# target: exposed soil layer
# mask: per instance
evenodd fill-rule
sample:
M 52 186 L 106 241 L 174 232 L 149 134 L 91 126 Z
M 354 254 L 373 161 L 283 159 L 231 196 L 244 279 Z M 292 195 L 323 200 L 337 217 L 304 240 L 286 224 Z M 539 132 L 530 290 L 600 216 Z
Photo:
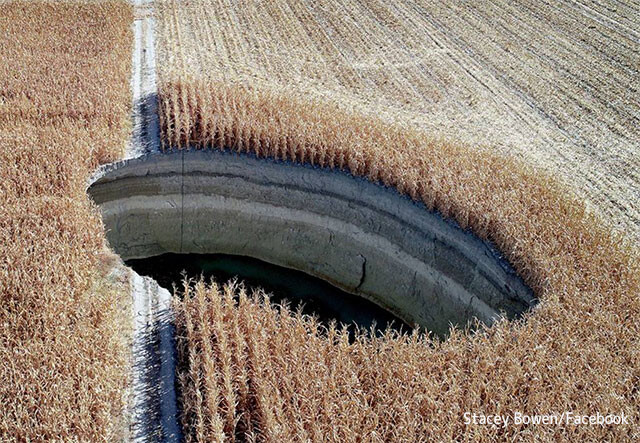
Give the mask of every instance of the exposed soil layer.
M 101 209 L 111 247 L 125 260 L 148 257 L 165 253 L 220 253 L 249 256 L 318 277 L 345 291 L 364 297 L 392 312 L 409 324 L 423 326 L 439 335 L 447 334 L 451 323 L 464 327 L 474 317 L 489 325 L 503 314 L 513 319 L 536 303 L 531 292 L 508 264 L 493 247 L 440 215 L 386 187 L 337 171 L 257 158 L 253 156 L 219 151 L 178 151 L 160 155 L 151 155 L 111 165 L 101 172 L 88 190 Z

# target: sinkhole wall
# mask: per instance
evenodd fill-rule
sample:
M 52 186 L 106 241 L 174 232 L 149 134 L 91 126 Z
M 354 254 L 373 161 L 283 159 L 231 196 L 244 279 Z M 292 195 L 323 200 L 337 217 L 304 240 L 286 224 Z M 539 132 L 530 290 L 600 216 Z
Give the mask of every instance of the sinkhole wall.
M 502 314 L 512 319 L 536 304 L 534 296 L 511 267 L 490 244 L 463 230 L 456 224 L 393 190 L 343 172 L 254 157 L 246 154 L 209 150 L 180 150 L 140 157 L 106 166 L 95 175 L 88 189 L 89 194 L 100 207 L 110 245 L 124 260 L 149 257 L 165 253 L 221 253 L 249 256 L 282 266 L 299 270 L 325 280 L 346 291 L 366 298 L 388 310 L 410 324 L 423 326 L 439 335 L 447 334 L 450 324 L 465 325 L 473 316 L 490 325 Z

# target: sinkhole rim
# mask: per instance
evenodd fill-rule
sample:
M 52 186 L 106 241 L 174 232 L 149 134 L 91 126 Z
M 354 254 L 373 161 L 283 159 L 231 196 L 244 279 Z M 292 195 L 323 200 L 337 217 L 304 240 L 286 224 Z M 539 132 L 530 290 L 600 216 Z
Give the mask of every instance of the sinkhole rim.
M 535 295 L 492 244 L 463 229 L 456 223 L 393 189 L 341 171 L 227 151 L 193 149 L 150 154 L 102 166 L 91 179 L 87 191 L 101 210 L 110 246 L 125 260 L 169 253 L 223 253 L 247 256 L 303 272 L 326 281 L 342 290 L 368 299 L 412 326 L 423 326 L 442 337 L 448 333 L 450 325 L 466 326 L 475 318 L 488 325 L 504 316 L 510 319 L 518 318 L 537 304 Z

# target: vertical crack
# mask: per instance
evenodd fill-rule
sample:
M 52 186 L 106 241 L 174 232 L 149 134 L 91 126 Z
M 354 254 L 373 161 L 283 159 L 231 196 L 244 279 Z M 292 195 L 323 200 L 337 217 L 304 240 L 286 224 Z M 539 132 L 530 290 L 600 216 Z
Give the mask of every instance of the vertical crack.
M 184 252 L 183 251 L 183 247 L 184 215 L 184 180 L 185 158 L 184 150 L 182 150 L 181 155 L 181 205 L 180 224 L 181 222 L 180 231 L 180 253 Z
M 364 282 L 366 277 L 366 268 L 367 258 L 360 254 L 357 255 L 362 259 L 361 272 L 360 280 L 358 284 L 355 289 L 356 291 L 360 289 Z

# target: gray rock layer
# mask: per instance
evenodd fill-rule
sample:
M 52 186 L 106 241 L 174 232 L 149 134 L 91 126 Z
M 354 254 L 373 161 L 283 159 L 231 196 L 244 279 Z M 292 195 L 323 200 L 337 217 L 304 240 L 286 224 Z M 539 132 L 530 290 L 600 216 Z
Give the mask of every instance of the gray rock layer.
M 191 150 L 149 155 L 113 164 L 100 171 L 89 188 L 90 195 L 101 208 L 110 245 L 124 260 L 148 257 L 164 253 L 222 253 L 249 256 L 282 266 L 299 270 L 323 279 L 346 291 L 366 298 L 392 312 L 410 324 L 421 325 L 439 335 L 445 335 L 450 324 L 465 325 L 473 316 L 489 325 L 503 314 L 511 319 L 534 305 L 534 296 L 509 265 L 492 246 L 436 213 L 390 189 L 343 172 L 258 158 L 237 153 Z

